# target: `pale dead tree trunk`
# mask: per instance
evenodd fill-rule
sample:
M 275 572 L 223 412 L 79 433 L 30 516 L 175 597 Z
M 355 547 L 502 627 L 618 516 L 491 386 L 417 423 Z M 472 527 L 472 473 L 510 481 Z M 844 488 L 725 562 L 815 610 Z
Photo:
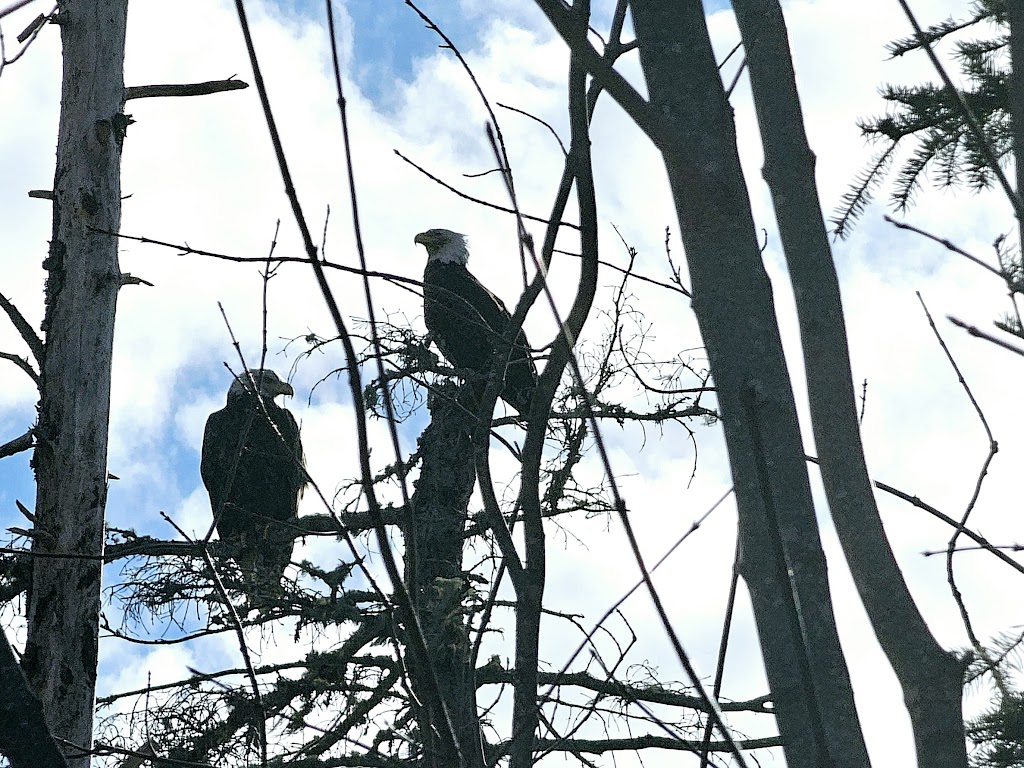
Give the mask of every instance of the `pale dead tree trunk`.
M 631 4 L 642 66 L 654 113 L 662 120 L 656 140 L 663 155 L 675 203 L 694 292 L 693 306 L 707 350 L 720 406 L 737 498 L 742 553 L 739 567 L 750 593 L 766 669 L 789 766 L 865 766 L 869 763 L 833 616 L 825 559 L 818 534 L 794 399 L 774 310 L 771 287 L 761 259 L 749 199 L 738 157 L 732 113 L 715 62 L 700 0 L 636 0 Z
M 53 233 L 46 268 L 45 355 L 35 463 L 37 493 L 33 567 L 24 668 L 42 704 L 52 734 L 78 747 L 91 748 L 95 690 L 107 472 L 107 445 L 112 347 L 116 299 L 121 280 L 115 237 L 96 231 L 117 232 L 120 224 L 120 158 L 127 120 L 123 112 L 123 65 L 127 0 L 64 0 L 58 14 L 63 44 L 62 102 L 54 186 Z M 90 757 L 66 746 L 72 767 L 87 768 Z M 52 557 L 48 554 L 72 554 L 79 558 Z
M 765 154 L 763 174 L 769 186 L 796 299 L 813 429 L 826 495 L 846 559 L 875 633 L 901 684 L 913 726 L 919 766 L 966 767 L 967 759 L 961 704 L 964 666 L 955 656 L 943 650 L 935 640 L 914 603 L 887 540 L 872 491 L 861 442 L 840 291 L 814 178 L 814 158 L 806 137 L 782 10 L 777 0 L 733 0 L 742 37 Z

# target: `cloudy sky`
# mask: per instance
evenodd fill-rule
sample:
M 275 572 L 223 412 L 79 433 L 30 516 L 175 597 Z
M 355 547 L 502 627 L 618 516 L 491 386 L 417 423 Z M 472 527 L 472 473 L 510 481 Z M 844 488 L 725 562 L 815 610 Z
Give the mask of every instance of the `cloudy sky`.
M 973 494 L 989 443 L 928 325 L 914 291 L 921 292 L 996 434 L 1000 451 L 983 485 L 972 525 L 998 544 L 1015 542 L 1020 493 L 1013 478 L 1024 456 L 1014 383 L 1023 360 L 958 332 L 943 319 L 949 313 L 983 326 L 1008 310 L 1004 287 L 992 275 L 932 243 L 886 224 L 880 202 L 834 251 L 843 287 L 855 382 L 868 381 L 863 433 L 873 475 L 958 517 Z M 397 0 L 337 2 L 362 229 L 371 268 L 417 278 L 425 255 L 411 240 L 417 232 L 440 225 L 470 236 L 473 272 L 513 304 L 520 286 L 514 220 L 453 195 L 395 155 L 396 150 L 470 195 L 503 204 L 502 185 L 491 169 L 482 104 L 461 67 L 413 11 Z M 109 524 L 174 539 L 163 510 L 187 531 L 205 534 L 210 512 L 197 467 L 206 415 L 220 407 L 237 361 L 217 303 L 221 303 L 251 365 L 259 358 L 262 283 L 257 269 L 124 240 L 121 269 L 155 284 L 125 287 L 118 304 L 109 465 L 116 476 L 108 503 Z M 277 255 L 302 255 L 254 89 L 200 98 L 133 101 L 123 167 L 123 232 L 236 256 L 265 256 L 280 219 Z M 884 43 L 910 30 L 893 0 L 840 4 L 822 1 L 785 4 L 823 207 L 829 214 L 870 155 L 855 122 L 885 109 L 876 91 L 882 82 L 915 83 L 934 77 L 922 56 L 888 60 Z M 271 98 L 305 212 L 329 259 L 354 266 L 356 258 L 323 11 L 315 2 L 247 3 Z M 61 75 L 58 30 L 48 26 L 25 56 L 0 74 L 0 288 L 38 328 L 51 208 L 26 192 L 51 187 Z M 421 7 L 456 41 L 490 99 L 544 118 L 568 141 L 565 109 L 566 49 L 530 2 L 424 1 Z M 312 273 L 300 265 L 286 265 L 269 284 L 269 367 L 291 374 L 311 473 L 328 492 L 356 475 L 348 393 L 336 377 L 312 387 L 343 363 L 340 347 L 300 358 L 306 333 L 332 334 Z M 719 428 L 693 424 L 696 448 L 681 427 L 656 432 L 605 426 L 613 463 L 648 558 L 656 558 L 731 486 Z M 663 281 L 670 275 L 663 248 L 668 226 L 674 255 L 682 253 L 665 176 L 655 151 L 610 100 L 601 100 L 593 127 L 602 259 L 625 266 L 626 253 L 614 228 L 638 251 L 637 271 Z M 233 7 L 221 0 L 180 0 L 172 5 L 135 0 L 130 9 L 126 85 L 252 78 Z M 909 764 L 913 751 L 898 685 L 870 635 L 822 502 L 819 512 L 840 628 L 875 765 Z M 666 564 L 659 578 L 682 639 L 704 676 L 712 673 L 734 542 L 734 508 L 730 499 Z M 572 538 L 552 532 L 548 591 L 552 606 L 596 618 L 637 578 L 616 520 L 571 521 Z M 944 559 L 920 553 L 944 548 L 950 530 L 902 502 L 881 495 L 882 516 L 915 598 L 941 644 L 961 648 L 967 640 L 946 583 Z M 992 262 L 992 241 L 1002 234 L 1017 242 L 1010 210 L 1000 194 L 924 190 L 905 218 Z M 803 377 L 791 297 L 775 231 L 746 79 L 742 77 L 733 97 L 742 155 L 757 225 L 767 233 L 766 254 L 797 396 L 803 404 Z M 186 663 L 208 670 L 237 663 L 229 643 L 154 652 L 107 640 L 101 648 L 103 692 L 187 676 Z M 541 215 L 549 208 L 561 170 L 560 149 L 546 129 L 514 112 L 498 110 L 524 211 Z M 988 555 L 970 551 L 957 559 L 957 580 L 983 640 L 1021 623 L 1019 601 L 999 598 L 1011 572 Z M 651 354 L 701 359 L 700 341 L 688 300 L 636 282 L 630 287 L 652 328 Z M 744 596 L 725 687 L 736 700 L 766 692 Z M 28 378 L 8 364 L 0 380 L 0 443 L 23 433 L 33 420 L 36 395 Z M 631 661 L 654 663 L 666 679 L 684 679 L 640 595 L 626 605 L 640 639 Z M 33 488 L 27 453 L 0 461 L 0 524 L 24 526 L 13 500 L 32 506 Z M 373 299 L 378 315 L 423 329 L 417 297 L 378 283 Z M 345 272 L 330 276 L 348 319 L 367 317 L 360 283 Z M 731 13 L 712 2 L 709 23 L 720 58 L 739 40 Z M 50 9 L 37 2 L 1 21 L 9 58 L 28 19 Z M 966 13 L 964 2 L 929 0 L 914 5 L 923 24 Z M 554 625 L 545 634 L 544 657 L 560 667 L 572 637 Z M 536 347 L 550 340 L 553 325 L 539 304 L 525 324 Z M 345 555 L 338 543 L 319 541 L 295 554 L 329 562 Z M 0 320 L 0 351 L 27 354 L 13 329 Z M 402 425 L 403 449 L 410 450 L 426 421 L 422 412 Z M 565 257 L 553 275 L 564 299 L 574 266 Z M 612 4 L 595 2 L 594 28 L 606 30 Z M 602 274 L 599 300 L 607 308 L 616 276 Z M 640 86 L 636 55 L 619 67 Z M 379 441 L 378 467 L 393 457 Z M 566 237 L 558 246 L 573 252 L 579 245 Z M 308 495 L 302 512 L 321 511 Z

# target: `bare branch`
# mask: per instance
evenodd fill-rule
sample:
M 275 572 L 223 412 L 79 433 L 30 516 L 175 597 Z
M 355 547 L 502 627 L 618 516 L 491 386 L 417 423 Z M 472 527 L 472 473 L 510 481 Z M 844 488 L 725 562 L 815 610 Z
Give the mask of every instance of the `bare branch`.
M 0 309 L 3 309 L 22 338 L 29 347 L 38 366 L 42 367 L 44 358 L 44 343 L 33 330 L 31 326 L 14 304 L 4 295 L 0 293 Z
M 153 283 L 142 278 L 134 276 L 129 273 L 121 273 L 119 280 L 121 286 L 130 285 L 145 285 L 149 287 L 155 287 Z
M 1002 270 L 995 268 L 952 243 L 950 240 L 933 235 L 915 226 L 902 222 L 898 221 L 887 215 L 883 219 L 897 228 L 913 232 L 923 236 L 940 244 L 949 250 L 960 255 L 998 277 L 1005 280 L 1006 276 Z
M 27 5 L 34 0 L 15 0 L 13 3 L 4 8 L 0 9 L 0 19 Z
M 477 198 L 462 192 L 428 171 L 408 158 L 397 149 L 393 152 L 407 163 L 435 182 L 462 198 L 489 208 L 511 214 L 516 214 L 515 209 L 503 206 Z M 524 213 L 519 213 L 523 218 L 534 222 L 546 224 L 550 223 L 548 219 Z M 562 221 L 559 226 L 575 229 L 579 229 L 578 225 Z
M 1024 350 L 985 331 L 975 326 L 948 314 L 947 319 L 952 323 L 968 332 L 971 335 L 988 341 L 1019 355 L 1024 356 Z
M 552 751 L 581 752 L 602 754 L 611 751 L 647 749 L 651 748 L 697 752 L 705 747 L 705 743 L 699 740 L 685 740 L 647 734 L 625 738 L 593 740 L 579 739 L 564 740 L 536 739 L 534 749 Z M 705 748 L 717 752 L 732 752 L 736 749 L 745 750 L 779 747 L 783 744 L 780 736 L 755 739 L 711 742 Z
M 502 169 L 511 184 L 512 172 L 504 139 L 500 124 L 487 96 L 476 77 L 473 71 L 459 49 L 443 30 L 439 27 L 419 8 L 410 0 L 405 0 L 406 5 L 413 9 L 428 26 L 433 31 L 445 42 L 444 47 L 450 50 L 462 66 L 478 94 L 488 114 L 490 123 L 494 128 L 498 145 L 500 149 L 499 160 Z
M 296 223 L 299 228 L 307 257 L 316 277 L 320 290 L 344 347 L 358 440 L 360 471 L 365 499 L 376 522 L 375 531 L 387 573 L 415 655 L 426 662 L 428 655 L 424 638 L 410 597 L 404 585 L 381 514 L 381 507 L 373 484 L 365 406 L 356 354 L 351 337 L 317 254 L 294 185 L 262 75 L 242 0 L 236 0 L 235 4 L 266 123 L 273 145 L 280 172 Z M 425 686 L 424 693 L 430 696 L 433 711 L 445 714 L 441 722 L 434 723 L 446 749 L 453 758 L 459 758 L 458 741 L 436 684 Z M 328 21 L 333 31 L 333 8 L 328 0 Z M 344 95 L 339 91 L 339 100 L 344 101 Z M 336 79 L 340 86 L 340 75 L 336 73 Z M 432 669 L 427 661 L 428 672 Z
M 141 98 L 198 96 L 249 88 L 247 82 L 230 79 L 187 84 L 172 84 L 137 86 L 129 86 L 124 89 L 125 101 Z
M 567 150 L 561 138 L 552 125 L 548 122 L 524 110 L 498 102 L 497 106 L 504 109 L 520 114 L 538 123 L 546 128 L 552 135 L 558 144 L 564 157 L 568 154 Z
M 19 34 L 17 39 L 22 45 L 21 49 L 11 58 L 6 58 L 6 52 L 2 50 L 3 37 L 0 33 L 0 72 L 2 72 L 5 66 L 14 63 L 22 57 L 37 38 L 44 25 L 44 22 L 53 18 L 57 11 L 58 7 L 55 3 L 49 12 L 41 17 L 37 17 Z M 8 8 L 5 12 L 12 10 Z
M 585 31 L 582 35 L 574 23 L 571 10 L 558 0 L 535 0 L 537 4 L 572 51 L 596 82 L 601 85 L 655 144 L 660 146 L 662 142 L 662 129 L 657 115 L 649 102 L 644 100 L 628 81 L 614 69 L 612 63 L 606 60 L 594 49 L 586 38 Z
M 5 458 L 30 449 L 33 447 L 33 437 L 34 433 L 31 428 L 26 433 L 0 446 L 0 458 Z
M 1005 678 L 1001 671 L 993 662 L 989 654 L 979 640 L 976 633 L 961 592 L 957 584 L 953 567 L 953 556 L 957 549 L 957 540 L 966 527 L 969 516 L 974 509 L 981 492 L 983 482 L 998 450 L 998 444 L 981 407 L 974 395 L 952 353 L 942 337 L 919 291 L 916 294 L 924 311 L 931 329 L 974 409 L 988 438 L 988 451 L 979 469 L 973 494 L 947 545 L 946 560 L 947 581 L 952 596 L 959 610 L 964 627 L 972 646 L 977 654 L 988 663 L 997 685 L 1003 694 L 1008 696 L 1009 692 Z
M 40 381 L 39 375 L 32 367 L 28 360 L 12 353 L 0 352 L 0 359 L 5 359 L 10 361 L 27 374 L 31 378 L 38 388 Z

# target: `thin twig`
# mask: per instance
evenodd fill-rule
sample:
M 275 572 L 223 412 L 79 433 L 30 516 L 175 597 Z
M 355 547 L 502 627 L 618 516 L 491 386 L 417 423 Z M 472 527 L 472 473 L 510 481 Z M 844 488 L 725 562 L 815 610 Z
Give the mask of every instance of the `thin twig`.
M 960 528 L 958 521 L 917 497 L 911 495 L 878 480 L 872 480 L 872 484 L 880 490 L 904 501 L 919 509 L 923 510 L 951 527 Z M 963 528 L 961 532 L 1009 566 L 1024 576 L 1024 565 L 1009 557 L 981 535 L 967 528 Z M 818 458 L 806 454 L 804 459 L 819 466 Z
M 194 248 L 186 244 L 173 243 L 142 236 L 134 236 L 95 228 L 92 230 L 119 238 L 176 250 L 181 255 L 198 255 L 236 263 L 265 263 L 266 256 L 236 256 Z M 413 290 L 409 286 L 422 287 L 422 281 L 391 273 L 367 270 L 327 261 L 320 259 L 319 263 L 323 267 L 362 276 L 374 277 L 382 279 L 406 290 Z M 280 263 L 292 263 L 308 265 L 309 257 L 277 256 L 273 260 Z
M 913 232 L 929 239 L 943 246 L 949 250 L 967 259 L 977 265 L 990 272 L 1001 279 L 1006 281 L 1006 276 L 1003 271 L 990 265 L 957 246 L 949 240 L 944 238 L 939 237 L 907 223 L 898 221 L 885 214 L 884 220 L 897 228 Z
M 1005 695 L 1009 695 L 1006 683 L 1001 672 L 993 663 L 977 636 L 961 592 L 957 586 L 953 566 L 953 561 L 957 540 L 966 527 L 969 516 L 975 507 L 981 492 L 983 482 L 998 450 L 998 445 L 987 419 L 947 345 L 942 337 L 920 292 L 916 293 L 932 331 L 975 411 L 988 439 L 988 450 L 978 474 L 973 493 L 947 545 L 946 564 L 947 581 L 954 600 L 957 605 L 967 635 L 976 653 L 989 664 L 997 684 Z
M 0 293 L 0 308 L 6 313 L 19 334 L 28 346 L 34 357 L 37 365 L 42 368 L 45 354 L 43 341 L 34 331 L 31 325 L 12 302 L 4 295 Z
M 471 68 L 458 48 L 442 29 L 435 24 L 412 0 L 405 0 L 405 4 L 414 10 L 427 25 L 434 32 L 446 43 L 443 47 L 451 51 L 463 68 L 478 94 L 488 115 L 490 123 L 494 126 L 500 151 L 499 156 L 499 162 L 510 183 L 512 182 L 512 173 L 507 151 L 499 122 L 484 91 Z
M 0 72 L 7 65 L 12 64 L 19 60 L 28 50 L 37 38 L 44 27 L 46 22 L 52 19 L 58 10 L 58 5 L 55 3 L 50 12 L 34 19 L 26 29 L 18 37 L 18 42 L 23 44 L 21 48 L 13 57 L 8 59 L 5 52 L 0 60 Z
M 328 22 L 332 53 L 332 63 L 337 93 L 353 227 L 358 258 L 363 275 L 364 298 L 368 315 L 372 346 L 379 379 L 383 381 L 385 377 L 384 358 L 378 331 L 371 284 L 366 274 L 367 264 L 358 206 L 358 193 L 352 159 L 352 149 L 344 91 L 337 50 L 338 46 L 334 25 L 333 9 L 331 0 L 327 0 Z M 390 437 L 394 454 L 400 491 L 406 516 L 406 531 L 410 534 L 405 541 L 407 572 L 411 574 L 412 582 L 408 587 L 414 594 L 418 589 L 414 575 L 418 573 L 416 539 L 413 534 L 416 518 L 409 493 L 404 460 L 397 429 L 397 420 L 390 392 L 385 388 L 381 392 Z M 414 611 L 414 605 L 410 602 L 410 609 Z
M 40 383 L 40 376 L 32 367 L 28 360 L 12 353 L 0 352 L 0 359 L 4 359 L 9 361 L 28 375 L 33 381 L 38 389 Z
M 1024 350 L 983 330 L 975 326 L 948 314 L 947 319 L 952 323 L 968 332 L 970 335 L 981 338 L 1016 354 L 1024 356 Z
M 265 266 L 261 273 L 262 281 L 262 303 L 261 352 L 259 370 L 265 368 L 268 345 L 268 296 L 270 279 L 275 275 L 277 268 L 274 264 L 273 254 L 276 249 L 278 236 L 280 228 L 280 219 L 276 219 L 275 229 L 265 261 Z
M 567 156 L 568 152 L 560 136 L 550 123 L 524 110 L 498 102 L 497 106 L 504 109 L 520 114 L 534 121 L 547 128 L 558 144 L 562 152 L 563 156 Z
M 716 701 L 720 700 L 723 679 L 732 623 L 734 617 L 739 577 L 739 561 L 741 553 L 740 540 L 738 535 L 731 574 L 729 594 L 727 598 L 713 688 L 713 695 Z M 713 730 L 713 721 L 709 717 L 705 730 L 701 751 L 701 768 L 708 768 L 709 764 L 710 746 Z
M 404 161 L 435 182 L 462 198 L 486 207 L 506 213 L 515 214 L 514 209 L 499 205 L 470 195 L 459 190 L 441 179 L 413 161 L 396 149 L 394 153 Z M 547 219 L 529 214 L 521 214 L 524 219 L 545 224 L 549 223 Z M 565 227 L 578 230 L 578 226 L 567 222 L 559 222 L 559 226 Z

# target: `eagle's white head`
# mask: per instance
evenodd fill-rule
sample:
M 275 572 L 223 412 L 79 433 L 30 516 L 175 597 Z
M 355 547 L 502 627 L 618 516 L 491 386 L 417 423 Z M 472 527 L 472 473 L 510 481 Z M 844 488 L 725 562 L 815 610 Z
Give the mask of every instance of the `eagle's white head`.
M 466 236 L 460 233 L 445 229 L 435 228 L 417 234 L 414 239 L 414 243 L 424 245 L 428 254 L 428 262 L 451 263 L 466 266 L 469 257 Z
M 294 391 L 291 385 L 281 380 L 273 370 L 267 369 L 256 369 L 241 374 L 234 379 L 228 391 L 228 399 L 236 397 L 252 390 L 252 381 L 255 381 L 261 396 L 266 401 L 273 401 L 273 397 L 280 395 L 294 396 Z

